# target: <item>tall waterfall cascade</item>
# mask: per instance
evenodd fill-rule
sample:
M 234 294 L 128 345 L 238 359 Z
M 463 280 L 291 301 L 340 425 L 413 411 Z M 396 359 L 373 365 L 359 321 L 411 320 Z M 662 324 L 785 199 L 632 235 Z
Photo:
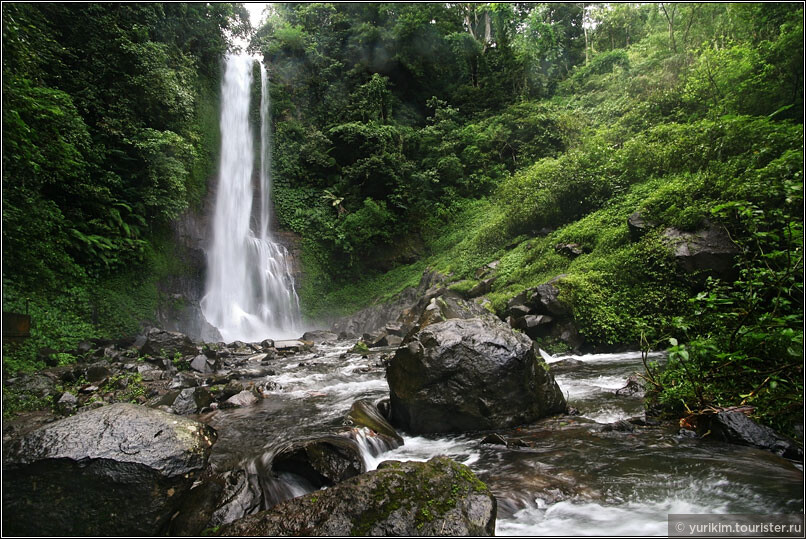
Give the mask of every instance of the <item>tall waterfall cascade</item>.
M 298 298 L 286 248 L 273 240 L 271 229 L 271 155 L 269 86 L 265 66 L 260 65 L 261 88 L 260 121 L 259 186 L 252 183 L 255 159 L 252 127 L 249 122 L 250 99 L 254 58 L 241 55 L 227 55 L 221 97 L 221 153 L 214 213 L 212 223 L 212 241 L 207 253 L 208 271 L 205 295 L 201 303 L 202 311 L 208 322 L 217 327 L 225 340 L 259 341 L 268 338 L 299 337 L 301 324 Z M 253 199 L 256 193 L 259 198 L 256 205 Z

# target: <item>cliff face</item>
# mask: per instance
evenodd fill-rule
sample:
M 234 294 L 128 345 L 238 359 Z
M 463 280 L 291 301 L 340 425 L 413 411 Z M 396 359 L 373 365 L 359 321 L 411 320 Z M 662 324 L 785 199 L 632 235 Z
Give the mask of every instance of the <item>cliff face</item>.
M 208 189 L 208 193 L 199 208 L 189 209 L 177 220 L 173 223 L 171 245 L 176 269 L 158 281 L 159 300 L 156 317 L 160 326 L 169 330 L 184 333 L 196 340 L 213 341 L 222 341 L 220 333 L 215 327 L 209 324 L 202 313 L 200 302 L 204 296 L 207 271 L 207 256 L 206 252 L 211 232 L 210 226 L 215 196 L 215 189 Z
M 296 289 L 299 290 L 301 283 L 304 278 L 304 272 L 301 260 L 301 236 L 292 231 L 282 230 L 277 230 L 275 222 L 273 233 L 274 240 L 285 248 L 288 254 L 288 260 L 294 280 Z

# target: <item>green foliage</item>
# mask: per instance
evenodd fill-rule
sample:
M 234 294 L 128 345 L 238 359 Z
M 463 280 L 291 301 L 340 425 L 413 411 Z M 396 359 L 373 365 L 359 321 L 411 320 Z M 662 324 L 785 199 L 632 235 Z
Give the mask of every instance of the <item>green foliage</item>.
M 359 340 L 350 350 L 351 353 L 362 354 L 368 354 L 369 350 L 368 346 L 363 340 Z
M 4 365 L 11 371 L 41 368 L 35 352 L 44 346 L 67 351 L 84 339 L 132 334 L 154 316 L 157 298 L 156 282 L 161 270 L 152 250 L 155 240 L 188 205 L 200 203 L 214 166 L 218 142 L 217 94 L 221 54 L 227 49 L 225 31 L 242 34 L 244 11 L 229 4 L 174 4 L 105 5 L 16 4 L 3 7 L 3 311 L 26 312 L 32 316 L 32 337 L 19 346 L 4 348 Z
M 40 397 L 27 392 L 19 391 L 13 388 L 8 388 L 3 391 L 2 397 L 3 415 L 3 420 L 9 420 L 21 412 L 38 410 L 50 408 L 53 404 L 52 396 L 46 397 Z
M 756 416 L 767 423 L 787 431 L 802 420 L 803 376 L 803 190 L 802 169 L 791 175 L 787 174 L 766 185 L 763 197 L 756 193 L 756 202 L 732 201 L 712 208 L 714 216 L 725 220 L 742 251 L 737 264 L 741 277 L 732 283 L 709 279 L 706 288 L 691 299 L 696 311 L 691 327 L 685 328 L 689 334 L 697 336 L 686 347 L 673 342 L 669 358 L 674 359 L 658 377 L 657 400 L 668 405 L 684 404 L 697 409 L 741 403 L 757 406 Z
M 68 270 L 36 283 L 39 287 L 54 285 L 53 281 L 75 276 L 74 264 L 96 275 L 141 260 L 150 229 L 174 218 L 202 193 L 212 165 L 209 130 L 210 108 L 202 89 L 211 85 L 197 70 L 211 74 L 217 87 L 219 54 L 226 48 L 222 32 L 233 12 L 217 7 L 193 6 L 129 5 L 122 7 L 95 5 L 74 9 L 53 3 L 34 6 L 16 6 L 4 11 L 4 36 L 9 39 L 8 61 L 4 62 L 3 93 L 4 107 L 4 241 L 10 248 L 15 263 L 4 266 L 4 276 L 17 280 L 32 274 L 54 274 L 53 270 L 27 267 L 39 260 L 58 259 Z M 42 241 L 31 242 L 22 222 L 45 229 L 51 256 L 41 256 Z M 39 53 L 49 59 L 48 63 L 30 60 Z

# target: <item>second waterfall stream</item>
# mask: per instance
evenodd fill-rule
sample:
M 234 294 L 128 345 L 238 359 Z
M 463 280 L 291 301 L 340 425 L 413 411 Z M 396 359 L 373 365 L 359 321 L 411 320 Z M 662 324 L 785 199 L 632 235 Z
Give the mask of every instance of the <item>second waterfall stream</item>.
M 226 55 L 221 93 L 221 151 L 212 227 L 212 240 L 208 253 L 208 273 L 205 296 L 202 301 L 202 311 L 208 322 L 219 329 L 224 340 L 260 341 L 266 338 L 298 337 L 301 329 L 298 299 L 286 249 L 271 237 L 271 191 L 270 112 L 268 79 L 264 65 L 260 64 L 261 91 L 260 114 L 260 151 L 257 165 L 258 181 L 253 180 L 255 169 L 254 127 L 250 125 L 250 100 L 255 59 L 241 55 Z

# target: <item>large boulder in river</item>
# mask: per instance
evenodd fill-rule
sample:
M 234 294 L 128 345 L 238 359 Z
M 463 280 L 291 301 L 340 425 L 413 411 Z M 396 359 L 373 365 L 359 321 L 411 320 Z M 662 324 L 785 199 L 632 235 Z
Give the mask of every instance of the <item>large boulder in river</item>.
M 302 339 L 304 341 L 309 341 L 317 344 L 327 342 L 334 342 L 338 340 L 338 334 L 336 333 L 324 330 L 314 330 L 312 331 L 308 331 L 303 334 Z
M 496 429 L 530 422 L 550 414 L 564 412 L 566 400 L 544 361 L 529 338 L 495 318 L 453 319 L 430 325 L 410 337 L 408 344 L 398 349 L 386 372 L 390 388 L 392 424 L 412 433 L 453 432 Z
M 461 319 L 480 318 L 497 319 L 494 315 L 478 304 L 464 299 L 457 294 L 451 292 L 447 292 L 430 299 L 423 309 L 421 314 L 417 322 L 412 331 L 415 332 L 429 325 L 441 322 L 450 319 Z
M 220 529 L 220 534 L 227 536 L 482 536 L 493 536 L 497 506 L 495 498 L 485 484 L 478 480 L 468 468 L 445 457 L 436 457 L 426 462 L 408 462 L 386 461 L 375 470 L 350 479 L 325 490 L 315 492 L 280 503 L 270 509 L 242 519 Z
M 10 535 L 55 536 L 68 535 L 103 536 L 152 536 L 161 534 L 182 498 L 204 468 L 216 437 L 214 430 L 198 422 L 145 407 L 128 404 L 112 404 L 52 423 L 25 436 L 11 447 L 4 463 L 3 478 L 3 533 Z

